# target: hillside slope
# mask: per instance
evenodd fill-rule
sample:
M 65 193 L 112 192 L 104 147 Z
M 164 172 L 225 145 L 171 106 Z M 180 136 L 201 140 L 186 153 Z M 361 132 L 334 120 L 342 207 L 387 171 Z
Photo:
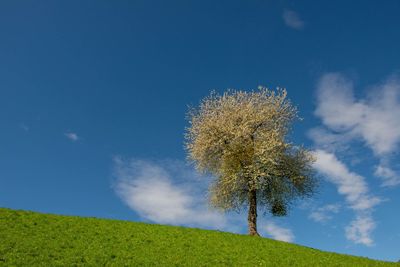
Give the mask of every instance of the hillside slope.
M 264 238 L 258 238 L 221 232 L 187 228 L 91 218 L 86 218 L 43 214 L 25 211 L 18 211 L 0 208 L 0 266 L 7 266 L 104 266 L 244 266 L 400 266 L 394 263 L 383 262 L 357 257 L 325 252 L 292 244 L 272 240 Z

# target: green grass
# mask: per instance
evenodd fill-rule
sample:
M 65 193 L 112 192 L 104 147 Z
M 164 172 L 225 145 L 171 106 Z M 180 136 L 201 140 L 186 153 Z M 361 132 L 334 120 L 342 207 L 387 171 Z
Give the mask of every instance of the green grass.
M 222 232 L 187 228 L 92 218 L 52 215 L 0 208 L 0 266 L 400 266 L 394 263 L 382 262 L 359 257 L 331 253 L 265 238 L 259 238 Z

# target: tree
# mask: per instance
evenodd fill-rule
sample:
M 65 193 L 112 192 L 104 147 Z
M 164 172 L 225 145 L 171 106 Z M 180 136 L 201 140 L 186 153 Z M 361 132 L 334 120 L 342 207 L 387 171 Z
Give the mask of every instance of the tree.
M 240 211 L 243 207 L 248 207 L 248 234 L 259 236 L 257 229 L 257 205 L 261 206 L 275 216 L 286 216 L 290 204 L 297 198 L 309 197 L 314 193 L 317 185 L 312 165 L 314 158 L 311 152 L 300 146 L 296 146 L 287 141 L 287 136 L 290 132 L 293 121 L 298 119 L 297 110 L 286 97 L 287 93 L 285 89 L 269 90 L 261 86 L 258 91 L 251 92 L 230 90 L 221 95 L 213 92 L 201 102 L 199 107 L 190 109 L 188 115 L 190 126 L 186 129 L 185 140 L 189 160 L 195 163 L 196 169 L 201 172 L 211 173 L 215 178 L 209 189 L 209 196 L 210 204 L 216 208 L 226 211 L 233 210 Z

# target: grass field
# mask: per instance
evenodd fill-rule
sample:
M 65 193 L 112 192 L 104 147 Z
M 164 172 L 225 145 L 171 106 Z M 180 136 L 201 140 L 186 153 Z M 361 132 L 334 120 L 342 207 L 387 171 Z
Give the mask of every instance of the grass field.
M 265 238 L 259 238 L 222 232 L 170 226 L 156 225 L 123 221 L 53 215 L 0 208 L 0 266 L 400 266 L 395 263 L 382 262 L 359 257 L 331 253 Z

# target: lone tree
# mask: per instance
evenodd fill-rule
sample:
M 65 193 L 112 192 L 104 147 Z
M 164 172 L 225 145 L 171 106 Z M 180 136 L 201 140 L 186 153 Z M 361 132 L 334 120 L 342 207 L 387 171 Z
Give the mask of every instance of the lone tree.
M 316 187 L 316 181 L 312 167 L 314 159 L 311 153 L 302 147 L 296 146 L 286 140 L 293 121 L 298 119 L 297 110 L 286 97 L 288 93 L 283 88 L 272 91 L 260 86 L 258 91 L 251 92 L 230 90 L 221 95 L 214 92 L 208 97 L 203 100 L 198 108 L 191 108 L 188 114 L 190 126 L 186 130 L 186 147 L 190 160 L 194 162 L 198 171 L 210 173 L 216 178 L 209 188 L 209 198 L 211 205 L 225 211 L 233 210 L 240 211 L 243 207 L 248 207 L 248 229 L 249 235 L 258 236 L 257 227 L 257 206 L 260 205 L 275 216 L 286 216 L 290 202 L 299 197 L 304 198 L 312 195 Z

